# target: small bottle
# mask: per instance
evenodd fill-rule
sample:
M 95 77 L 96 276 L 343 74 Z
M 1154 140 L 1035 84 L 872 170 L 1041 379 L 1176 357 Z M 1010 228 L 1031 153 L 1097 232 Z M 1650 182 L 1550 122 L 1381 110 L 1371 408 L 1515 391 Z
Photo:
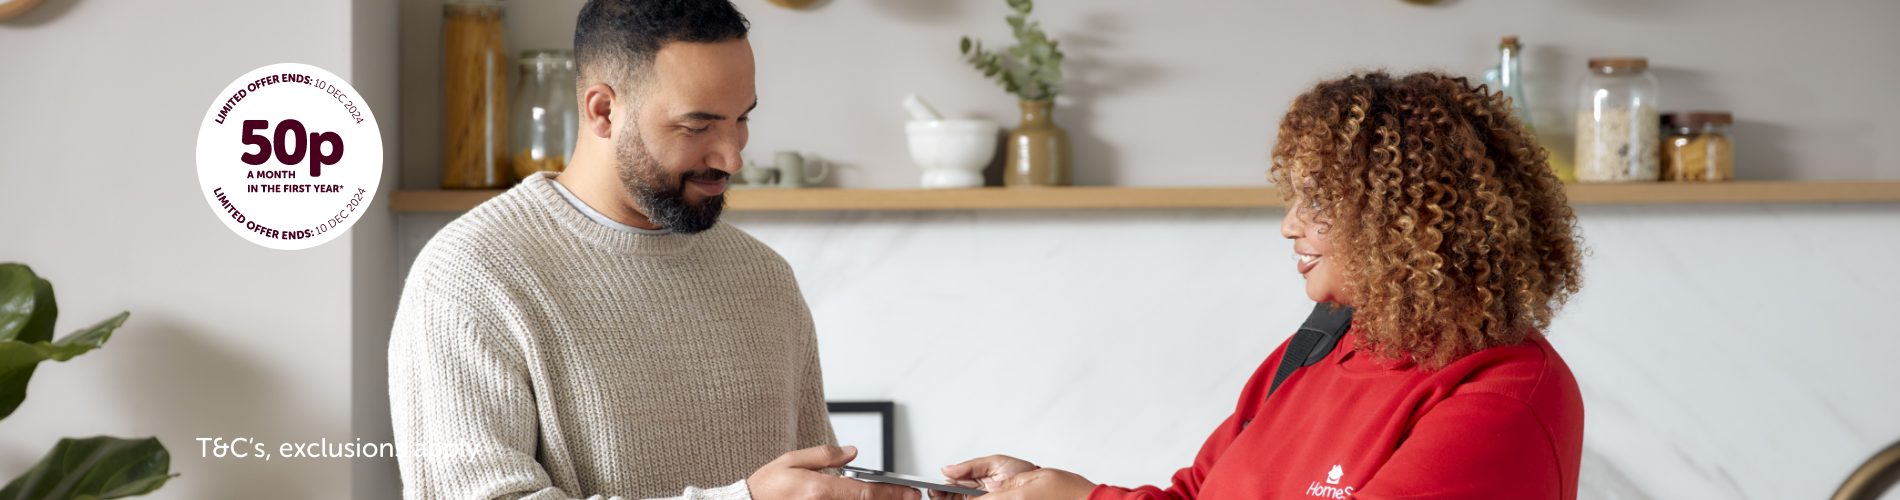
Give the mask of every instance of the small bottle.
M 1733 181 L 1733 146 L 1730 131 L 1732 115 L 1726 112 L 1685 112 L 1672 114 L 1669 124 L 1670 132 L 1662 147 L 1663 167 L 1662 179 L 1666 181 Z
M 1522 48 L 1516 36 L 1507 36 L 1502 38 L 1499 47 L 1499 65 L 1485 72 L 1485 82 L 1495 91 L 1502 93 L 1511 100 L 1513 107 L 1510 115 L 1522 124 L 1527 133 L 1535 137 L 1535 128 L 1529 112 L 1530 106 L 1526 97 L 1525 84 L 1522 75 Z M 1564 182 L 1572 182 L 1576 180 L 1574 168 L 1567 160 L 1550 154 L 1546 147 L 1546 156 L 1552 170 Z
M 513 180 L 508 168 L 508 149 L 506 73 L 508 67 L 503 45 L 502 8 L 499 0 L 448 0 L 443 7 L 444 61 L 444 107 L 442 171 L 444 189 L 496 189 L 505 187 Z
M 1502 38 L 1499 48 L 1499 66 L 1486 74 L 1486 83 L 1492 85 L 1492 90 L 1501 92 L 1512 101 L 1511 115 L 1528 129 L 1532 129 L 1532 122 L 1528 114 L 1528 101 L 1525 96 L 1524 86 L 1521 74 L 1521 47 L 1516 36 L 1507 36 Z
M 1661 131 L 1658 102 L 1660 91 L 1656 78 L 1647 71 L 1647 61 L 1643 58 L 1594 58 L 1589 60 L 1590 71 L 1579 83 L 1576 135 L 1575 167 L 1578 179 L 1583 182 L 1630 182 L 1655 181 L 1660 178 L 1660 154 Z

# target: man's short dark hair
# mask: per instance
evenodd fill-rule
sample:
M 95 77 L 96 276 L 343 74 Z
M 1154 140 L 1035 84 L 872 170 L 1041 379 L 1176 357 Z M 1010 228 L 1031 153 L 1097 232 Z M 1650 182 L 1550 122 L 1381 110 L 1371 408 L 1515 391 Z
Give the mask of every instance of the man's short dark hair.
M 664 44 L 675 42 L 710 43 L 746 38 L 750 24 L 729 0 L 589 0 L 582 8 L 576 24 L 574 50 L 579 76 L 577 83 L 582 88 L 595 83 L 607 83 L 620 93 L 630 92 L 649 77 L 656 54 Z

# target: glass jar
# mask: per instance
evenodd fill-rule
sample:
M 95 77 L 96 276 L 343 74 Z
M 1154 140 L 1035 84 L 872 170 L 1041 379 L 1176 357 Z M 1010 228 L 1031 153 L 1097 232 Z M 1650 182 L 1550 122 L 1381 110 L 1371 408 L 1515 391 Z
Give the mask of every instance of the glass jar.
M 506 67 L 500 0 L 448 0 L 444 6 L 444 86 L 445 106 L 442 166 L 443 189 L 496 189 L 506 187 L 512 178 L 508 169 L 507 111 L 505 87 Z
M 1733 115 L 1726 112 L 1689 112 L 1672 114 L 1669 124 L 1669 134 L 1662 144 L 1662 179 L 1669 181 L 1728 181 L 1733 179 L 1733 151 L 1730 130 Z
M 1656 181 L 1660 175 L 1659 144 L 1661 140 L 1658 101 L 1660 92 L 1657 80 L 1648 70 L 1645 58 L 1595 58 L 1589 60 L 1590 71 L 1579 84 L 1574 168 L 1579 182 L 1611 182 Z
M 520 73 L 511 110 L 513 121 L 511 133 L 514 154 L 512 159 L 514 172 L 521 178 L 543 171 L 560 172 L 572 154 L 578 134 L 578 119 L 575 64 L 571 50 L 530 50 L 522 52 L 519 62 Z

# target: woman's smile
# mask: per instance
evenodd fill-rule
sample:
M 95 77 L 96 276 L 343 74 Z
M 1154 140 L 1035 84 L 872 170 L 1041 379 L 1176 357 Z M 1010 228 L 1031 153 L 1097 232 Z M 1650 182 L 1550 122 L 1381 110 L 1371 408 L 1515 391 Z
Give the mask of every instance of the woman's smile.
M 1323 255 L 1304 253 L 1297 250 L 1295 252 L 1297 258 L 1296 267 L 1297 271 L 1304 276 L 1318 266 L 1323 258 Z

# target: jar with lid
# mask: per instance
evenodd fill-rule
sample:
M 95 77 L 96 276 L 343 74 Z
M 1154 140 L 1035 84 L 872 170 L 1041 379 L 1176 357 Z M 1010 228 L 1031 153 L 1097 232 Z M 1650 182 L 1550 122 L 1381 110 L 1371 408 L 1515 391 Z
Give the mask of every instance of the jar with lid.
M 508 164 L 506 81 L 507 61 L 505 54 L 500 0 L 447 0 L 444 6 L 444 107 L 442 171 L 444 189 L 495 189 L 505 187 L 511 180 Z
M 1660 121 L 1658 108 L 1659 86 L 1655 76 L 1647 71 L 1647 61 L 1643 58 L 1594 58 L 1589 60 L 1589 71 L 1579 84 L 1574 168 L 1579 182 L 1600 182 L 1657 181 L 1660 175 Z
M 522 52 L 519 61 L 520 71 L 511 112 L 513 119 L 511 134 L 514 155 L 512 160 L 514 172 L 521 178 L 543 171 L 561 172 L 572 154 L 578 134 L 578 119 L 575 64 L 571 50 L 529 50 Z
M 1662 146 L 1662 179 L 1668 181 L 1728 181 L 1733 179 L 1733 149 L 1730 131 L 1732 115 L 1726 112 L 1688 112 L 1672 114 L 1668 123 L 1669 133 Z

